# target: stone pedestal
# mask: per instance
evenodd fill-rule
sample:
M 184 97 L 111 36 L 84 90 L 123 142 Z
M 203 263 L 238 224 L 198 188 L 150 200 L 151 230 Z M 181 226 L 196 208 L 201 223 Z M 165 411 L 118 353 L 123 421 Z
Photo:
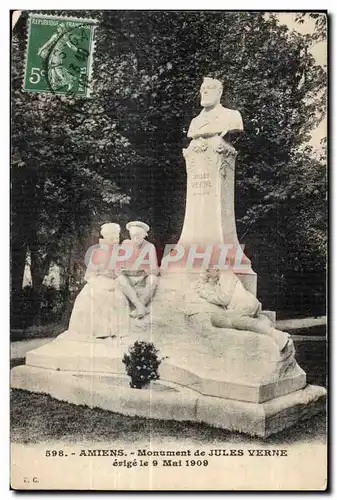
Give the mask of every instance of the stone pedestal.
M 104 373 L 95 373 L 67 371 L 59 371 L 31 366 L 19 366 L 12 369 L 11 376 L 11 387 L 18 389 L 49 394 L 58 400 L 79 405 L 85 405 L 91 408 L 98 408 L 130 416 L 158 419 L 197 422 L 232 431 L 237 431 L 264 438 L 293 425 L 298 421 L 307 419 L 324 410 L 325 404 L 325 390 L 321 387 L 309 385 L 302 389 L 287 395 L 275 398 L 267 402 L 259 404 L 202 395 L 181 385 L 160 381 L 152 383 L 150 388 L 142 390 L 128 388 L 128 378 Z
M 187 181 L 186 207 L 184 224 L 179 243 L 203 245 L 219 243 L 231 244 L 239 246 L 236 230 L 234 207 L 234 187 L 236 150 L 217 135 L 212 137 L 193 139 L 187 148 L 183 151 L 186 163 Z
M 243 248 L 239 243 L 236 228 L 234 194 L 236 150 L 227 142 L 219 136 L 215 136 L 206 138 L 201 137 L 192 140 L 187 149 L 183 150 L 186 163 L 187 177 L 187 187 L 185 217 L 182 232 L 178 243 L 185 251 L 184 256 L 177 262 L 170 262 L 166 268 L 172 272 L 200 273 L 201 268 L 217 266 L 221 268 L 231 266 L 246 288 L 256 296 L 257 277 L 251 266 L 251 262 L 244 253 Z
M 228 330 L 224 333 L 220 331 L 221 338 L 207 334 L 198 337 L 198 341 L 193 345 L 187 335 L 181 336 L 179 345 L 173 340 L 174 332 L 162 339 L 154 332 L 133 335 L 124 339 L 110 339 L 106 341 L 84 342 L 69 339 L 66 333 L 56 340 L 27 353 L 25 365 L 43 368 L 48 370 L 114 374 L 125 374 L 125 367 L 121 359 L 135 339 L 153 341 L 165 359 L 160 366 L 160 377 L 162 381 L 175 383 L 193 390 L 201 395 L 233 399 L 249 402 L 261 403 L 303 388 L 306 384 L 306 375 L 294 360 L 294 347 L 282 358 L 266 337 L 243 331 L 240 338 L 235 330 Z M 191 323 L 191 329 L 195 326 Z

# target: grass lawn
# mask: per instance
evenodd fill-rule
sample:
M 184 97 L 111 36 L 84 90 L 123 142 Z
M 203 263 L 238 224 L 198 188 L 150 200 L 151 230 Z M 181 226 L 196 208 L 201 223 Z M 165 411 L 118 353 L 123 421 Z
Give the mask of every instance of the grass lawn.
M 285 328 L 284 330 L 288 332 L 292 335 L 311 336 L 317 336 L 326 337 L 327 331 L 327 326 L 325 325 L 315 325 L 313 326 L 301 328 Z

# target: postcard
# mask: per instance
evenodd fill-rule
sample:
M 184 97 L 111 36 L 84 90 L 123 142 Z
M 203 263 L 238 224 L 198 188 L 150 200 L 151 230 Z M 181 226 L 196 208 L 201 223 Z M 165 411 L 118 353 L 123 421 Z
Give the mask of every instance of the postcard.
M 15 490 L 147 491 L 324 491 L 328 488 L 327 407 L 327 324 L 326 301 L 327 227 L 327 12 L 122 10 L 12 11 L 11 77 L 11 488 Z

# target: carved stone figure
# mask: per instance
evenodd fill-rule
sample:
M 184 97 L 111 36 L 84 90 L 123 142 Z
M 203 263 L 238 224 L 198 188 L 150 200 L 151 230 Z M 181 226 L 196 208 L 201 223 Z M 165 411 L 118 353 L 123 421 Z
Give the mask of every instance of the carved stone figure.
M 261 304 L 255 296 L 245 289 L 241 282 L 231 268 L 221 271 L 214 269 L 205 271 L 196 284 L 196 289 L 199 296 L 209 302 L 223 308 L 223 311 L 212 314 L 211 321 L 212 325 L 221 328 L 232 328 L 240 330 L 246 330 L 261 334 L 270 336 L 282 352 L 285 349 L 289 341 L 289 337 L 288 333 L 275 329 L 270 319 L 260 311 L 262 310 Z
M 256 276 L 251 267 L 250 260 L 242 253 L 236 229 L 234 192 L 236 151 L 229 141 L 230 133 L 243 131 L 243 124 L 241 115 L 239 111 L 226 108 L 219 103 L 224 89 L 220 81 L 210 78 L 204 78 L 200 91 L 202 110 L 198 116 L 191 121 L 187 136 L 192 139 L 189 145 L 183 152 L 186 164 L 187 176 L 187 185 L 186 206 L 184 224 L 179 243 L 187 248 L 193 244 L 203 248 L 212 243 L 214 250 L 219 246 L 218 254 L 223 244 L 232 245 L 232 249 L 229 253 L 227 263 L 235 261 L 235 254 L 242 254 L 241 269 L 235 270 L 243 279 L 247 288 L 256 294 Z M 217 257 L 217 249 L 214 253 L 215 261 Z
M 200 89 L 201 99 L 201 106 L 204 108 L 197 117 L 193 119 L 190 125 L 187 136 L 193 139 L 200 137 L 211 137 L 216 135 L 223 137 L 230 132 L 243 130 L 243 124 L 241 115 L 239 111 L 225 108 L 219 103 L 223 92 L 223 84 L 218 80 L 205 77 Z
M 145 239 L 150 228 L 147 224 L 139 221 L 131 221 L 126 226 L 130 234 L 130 239 L 123 241 L 122 248 L 125 247 L 127 254 L 131 256 L 122 264 L 118 278 L 119 286 L 134 307 L 131 316 L 137 318 L 142 318 L 149 312 L 147 308 L 153 297 L 158 283 L 158 277 L 159 271 L 156 253 L 154 245 Z
M 115 270 L 110 268 L 108 258 L 112 251 L 113 246 L 119 244 L 120 230 L 120 225 L 113 223 L 108 223 L 101 226 L 101 233 L 103 237 L 99 241 L 99 248 L 94 249 L 85 275 L 85 279 L 87 283 L 76 298 L 70 320 L 67 336 L 69 335 L 86 339 L 105 338 L 125 335 L 129 330 L 129 304 L 124 294 L 119 287 Z

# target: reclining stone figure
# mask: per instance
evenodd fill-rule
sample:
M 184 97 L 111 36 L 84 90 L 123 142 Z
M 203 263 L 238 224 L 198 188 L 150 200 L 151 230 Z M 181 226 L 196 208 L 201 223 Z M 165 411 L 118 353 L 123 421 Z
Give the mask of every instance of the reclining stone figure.
M 220 306 L 223 310 L 218 313 L 213 313 L 211 317 L 211 322 L 213 326 L 221 328 L 230 328 L 240 330 L 246 330 L 265 335 L 270 336 L 282 352 L 287 346 L 290 338 L 288 333 L 275 329 L 271 320 L 263 313 L 261 304 L 253 294 L 246 290 L 240 280 L 231 268 L 223 270 L 213 269 L 205 270 L 201 275 L 196 285 L 196 291 L 200 297 L 213 304 Z

